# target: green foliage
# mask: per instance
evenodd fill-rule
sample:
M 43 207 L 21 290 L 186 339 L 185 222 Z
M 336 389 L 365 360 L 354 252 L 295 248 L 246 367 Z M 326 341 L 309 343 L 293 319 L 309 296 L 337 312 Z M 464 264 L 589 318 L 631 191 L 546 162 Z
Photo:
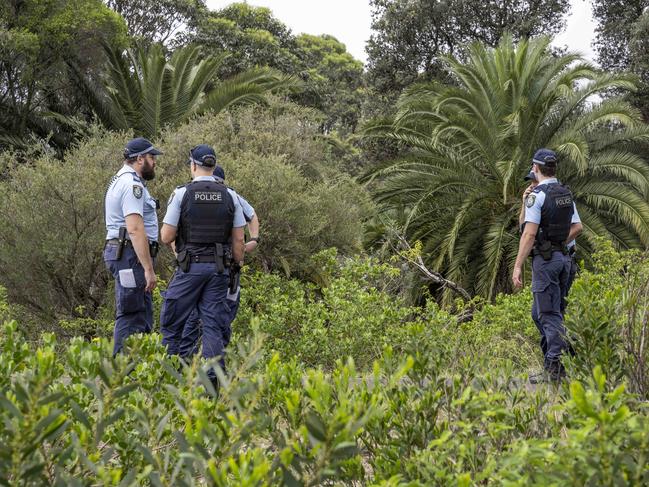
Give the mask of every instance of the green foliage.
M 12 321 L 0 331 L 0 481 L 10 484 L 121 485 L 321 485 L 325 483 L 387 485 L 468 485 L 473 482 L 497 485 L 547 485 L 548 478 L 560 485 L 612 485 L 617 478 L 638 486 L 649 480 L 646 458 L 649 434 L 646 406 L 624 391 L 624 386 L 608 392 L 604 375 L 598 367 L 590 380 L 570 383 L 570 391 L 548 389 L 526 390 L 508 367 L 488 371 L 476 356 L 462 362 L 459 369 L 447 368 L 455 353 L 426 326 L 411 327 L 399 354 L 388 347 L 368 375 L 359 373 L 352 360 L 338 362 L 330 373 L 302 367 L 294 361 L 283 362 L 278 354 L 260 361 L 264 345 L 256 333 L 229 353 L 229 376 L 221 376 L 222 387 L 217 401 L 204 370 L 209 364 L 194 363 L 184 367 L 166 357 L 156 335 L 128 339 L 126 353 L 112 359 L 110 343 L 103 339 L 87 342 L 75 339 L 60 354 L 52 337 L 45 335 L 36 349 L 29 349 Z
M 173 131 L 167 131 L 159 142 L 166 154 L 158 160 L 157 177 L 150 185 L 151 193 L 163 202 L 160 216 L 164 215 L 167 200 L 176 186 L 187 182 L 190 177 L 186 162 L 190 148 L 200 143 L 213 144 L 226 171 L 228 182 L 256 207 L 262 226 L 262 243 L 251 263 L 257 268 L 280 269 L 287 273 L 304 274 L 309 256 L 324 248 L 337 247 L 345 254 L 356 252 L 360 247 L 362 220 L 373 210 L 368 197 L 361 187 L 347 175 L 335 173 L 334 161 L 327 160 L 326 144 L 313 138 L 318 129 L 309 112 L 296 106 L 276 103 L 267 110 L 248 108 L 234 114 L 206 115 Z M 94 129 L 93 134 L 66 155 L 61 162 L 45 155 L 26 165 L 9 169 L 6 178 L 0 182 L 0 203 L 5 210 L 0 215 L 0 284 L 5 286 L 12 301 L 25 307 L 38 317 L 39 326 L 50 327 L 61 319 L 64 335 L 74 329 L 85 335 L 76 319 L 97 318 L 108 320 L 110 314 L 101 310 L 106 304 L 109 277 L 102 260 L 102 246 L 105 236 L 103 197 L 108 180 L 121 167 L 123 146 L 130 135 L 104 132 Z M 164 250 L 160 257 L 158 268 L 162 278 L 168 278 L 172 252 Z M 107 327 L 100 324 L 92 329 L 99 331 Z
M 121 18 L 109 9 L 99 0 L 27 0 L 18 2 L 4 2 L 0 9 L 0 147 L 26 148 L 34 142 L 46 143 L 60 151 L 69 145 L 75 133 L 75 124 L 71 117 L 81 116 L 85 107 L 75 76 L 69 69 L 70 63 L 91 77 L 97 76 L 103 55 L 101 44 L 123 46 L 126 41 L 126 28 Z
M 602 242 L 595 258 L 595 265 L 592 271 L 583 272 L 571 291 L 566 319 L 566 325 L 576 354 L 569 362 L 571 371 L 579 377 L 587 377 L 595 366 L 599 366 L 609 379 L 612 386 L 623 379 L 627 381 L 631 390 L 645 398 L 649 397 L 649 348 L 646 341 L 649 336 L 649 256 L 632 250 L 621 254 L 614 251 L 610 243 Z
M 440 2 L 432 0 L 371 0 L 373 33 L 367 44 L 369 81 L 374 91 L 374 96 L 393 98 L 404 88 L 416 81 L 426 81 L 445 78 L 441 56 L 456 55 L 464 44 L 478 41 L 495 48 L 506 31 L 517 39 L 561 32 L 565 24 L 564 17 L 570 6 L 569 0 L 503 0 L 484 2 L 477 9 L 475 3 L 459 0 Z
M 216 113 L 236 104 L 264 103 L 266 92 L 276 89 L 296 86 L 292 79 L 268 69 L 261 68 L 248 70 L 224 81 L 216 82 L 215 76 L 224 56 L 217 57 L 209 56 L 202 58 L 200 48 L 196 46 L 177 48 L 168 60 L 161 43 L 148 46 L 139 45 L 124 54 L 119 50 L 107 48 L 109 62 L 106 88 L 110 99 L 110 103 L 103 99 L 101 92 L 94 92 L 89 85 L 87 91 L 104 125 L 108 128 L 120 130 L 132 129 L 138 134 L 151 138 L 159 136 L 163 128 L 175 128 L 195 115 L 210 112 Z
M 602 67 L 608 70 L 627 70 L 631 64 L 630 57 L 630 41 L 635 23 L 643 13 L 644 9 L 649 6 L 648 0 L 594 0 L 592 4 L 593 16 L 597 23 L 594 45 L 598 53 L 598 61 Z
M 195 32 L 189 35 L 188 40 L 204 47 L 206 51 L 216 55 L 229 54 L 219 69 L 219 76 L 227 77 L 258 66 L 268 66 L 289 74 L 299 76 L 303 82 L 303 89 L 290 98 L 303 105 L 316 108 L 326 114 L 320 130 L 328 134 L 335 130 L 344 133 L 354 132 L 361 116 L 363 65 L 346 51 L 345 45 L 329 35 L 318 36 L 305 34 L 294 36 L 285 24 L 274 17 L 270 9 L 263 7 L 255 7 L 245 3 L 233 3 L 225 8 L 208 14 L 201 19 Z
M 553 56 L 548 50 L 550 38 L 515 43 L 507 36 L 496 49 L 490 50 L 479 44 L 472 45 L 466 53 L 466 61 L 446 59 L 459 86 L 447 86 L 436 83 L 413 86 L 399 100 L 398 113 L 392 124 L 369 126 L 368 135 L 381 135 L 398 142 L 406 149 L 401 157 L 378 168 L 374 174 L 383 178 L 375 195 L 386 209 L 405 213 L 402 224 L 409 239 L 422 240 L 431 268 L 476 294 L 492 299 L 498 292 L 511 290 L 510 278 L 518 247 L 518 216 L 525 182 L 521 176 L 528 173 L 533 153 L 542 146 L 557 150 L 561 158 L 558 177 L 572 189 L 584 228 L 579 244 L 588 254 L 597 235 L 612 238 L 622 248 L 640 248 L 649 245 L 649 207 L 645 195 L 649 194 L 649 167 L 643 154 L 643 144 L 649 133 L 629 104 L 616 98 L 609 98 L 594 106 L 587 105 L 589 96 L 612 89 L 632 89 L 634 85 L 626 76 L 600 73 L 576 55 Z
M 259 273 L 250 274 L 244 273 L 242 283 L 243 288 L 241 310 L 236 322 L 235 329 L 238 335 L 247 336 L 250 332 L 249 323 L 258 320 L 260 328 L 267 336 L 268 353 L 279 352 L 282 357 L 292 357 L 310 366 L 322 365 L 330 370 L 339 358 L 351 356 L 360 368 L 368 368 L 387 345 L 399 342 L 408 325 L 420 315 L 420 311 L 395 303 L 388 291 L 399 279 L 399 270 L 371 259 L 344 259 L 339 265 L 336 261 L 337 256 L 333 248 L 317 255 L 313 267 L 317 273 L 312 278 L 321 285 L 303 283 L 296 280 L 285 280 L 276 275 Z
M 269 108 L 243 108 L 214 118 L 209 116 L 198 119 L 165 136 L 166 146 L 164 159 L 171 162 L 159 164 L 161 171 L 159 193 L 165 201 L 175 186 L 189 179 L 186 162 L 189 149 L 199 143 L 213 144 L 226 175 L 226 182 L 249 201 L 255 208 L 261 223 L 262 244 L 251 258 L 253 264 L 267 270 L 281 270 L 286 274 L 304 275 L 310 257 L 323 248 L 336 247 L 344 253 L 359 251 L 363 220 L 372 214 L 373 208 L 365 191 L 354 180 L 338 169 L 338 161 L 329 157 L 326 144 L 317 139 L 318 123 L 312 111 L 289 104 L 272 100 Z
M 195 24 L 198 18 L 206 9 L 204 0 L 106 0 L 106 4 L 123 18 L 127 25 L 129 35 L 139 40 L 145 40 L 151 42 L 160 42 L 164 44 L 172 43 L 187 25 Z

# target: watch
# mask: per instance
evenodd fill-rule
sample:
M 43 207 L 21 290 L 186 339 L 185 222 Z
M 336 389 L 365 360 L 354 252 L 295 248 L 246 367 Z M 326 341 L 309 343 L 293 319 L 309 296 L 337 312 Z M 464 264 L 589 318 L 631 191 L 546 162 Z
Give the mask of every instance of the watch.
M 251 237 L 253 238 L 249 238 L 248 242 L 253 241 L 257 243 L 261 242 L 260 241 L 259 237 Z

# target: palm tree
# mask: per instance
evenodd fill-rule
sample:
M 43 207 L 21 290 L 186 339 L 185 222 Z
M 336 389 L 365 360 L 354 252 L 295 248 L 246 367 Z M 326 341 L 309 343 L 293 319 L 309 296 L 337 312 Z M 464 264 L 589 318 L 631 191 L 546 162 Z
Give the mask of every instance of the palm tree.
M 104 86 L 107 93 L 93 86 L 90 81 L 77 76 L 82 83 L 81 88 L 87 96 L 102 123 L 109 128 L 121 130 L 130 129 L 147 137 L 157 137 L 164 127 L 180 125 L 191 117 L 210 111 L 218 112 L 236 104 L 265 103 L 265 94 L 278 89 L 293 89 L 299 86 L 295 79 L 268 68 L 254 68 L 222 81 L 215 79 L 216 72 L 226 56 L 209 56 L 202 58 L 199 46 L 189 46 L 178 48 L 168 60 L 163 47 L 159 44 L 144 46 L 139 44 L 125 52 L 107 46 L 108 71 Z
M 617 97 L 602 99 L 598 96 L 607 92 L 634 89 L 633 81 L 626 76 L 601 73 L 577 54 L 554 56 L 549 51 L 550 38 L 521 41 L 517 46 L 506 36 L 495 50 L 475 43 L 468 48 L 465 62 L 451 58 L 445 59 L 457 84 L 449 87 L 434 83 L 410 87 L 399 99 L 397 116 L 389 124 L 377 123 L 368 128 L 367 134 L 397 140 L 406 149 L 404 156 L 375 170 L 373 175 L 381 181 L 374 195 L 387 208 L 405 209 L 405 219 L 401 222 L 408 239 L 423 241 L 427 263 L 450 279 L 483 296 L 493 298 L 497 292 L 510 290 L 509 278 L 517 252 L 519 236 L 517 218 L 525 185 L 523 177 L 530 169 L 532 155 L 537 148 L 546 147 L 556 150 L 561 158 L 559 178 L 572 188 L 585 230 L 578 243 L 584 249 L 590 249 L 598 235 L 611 238 L 621 247 L 647 247 L 649 243 L 649 166 L 640 154 L 649 138 L 649 130 L 628 103 Z

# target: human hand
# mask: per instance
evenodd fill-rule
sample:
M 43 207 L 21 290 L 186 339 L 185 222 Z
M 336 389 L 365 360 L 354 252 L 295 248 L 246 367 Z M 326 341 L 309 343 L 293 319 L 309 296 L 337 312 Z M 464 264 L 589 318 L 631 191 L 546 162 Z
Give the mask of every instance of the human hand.
M 145 279 L 146 283 L 145 292 L 151 292 L 156 287 L 157 283 L 157 278 L 155 273 L 153 269 L 149 270 L 145 270 Z
M 515 289 L 519 289 L 522 288 L 523 283 L 522 282 L 522 269 L 517 267 L 515 267 L 512 276 L 512 282 L 514 286 Z
M 533 185 L 529 185 L 525 190 L 523 194 L 523 200 L 525 201 L 527 198 L 531 193 L 535 186 Z
M 251 241 L 246 242 L 245 247 L 244 249 L 245 253 L 250 253 L 254 251 L 257 247 L 258 246 L 258 242 L 253 240 L 249 240 Z

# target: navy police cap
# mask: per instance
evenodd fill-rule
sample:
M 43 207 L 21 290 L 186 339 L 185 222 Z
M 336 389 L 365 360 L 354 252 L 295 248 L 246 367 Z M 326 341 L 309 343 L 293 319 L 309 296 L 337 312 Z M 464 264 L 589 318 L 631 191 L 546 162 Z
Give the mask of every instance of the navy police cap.
M 536 151 L 533 157 L 533 163 L 541 165 L 550 166 L 557 166 L 558 158 L 556 153 L 549 149 L 543 148 Z
M 222 179 L 223 180 L 225 180 L 225 175 L 224 170 L 221 166 L 217 164 L 214 169 L 213 174 L 213 175 Z
M 124 152 L 124 159 L 131 159 L 144 154 L 150 154 L 155 156 L 164 154 L 160 150 L 156 149 L 150 141 L 142 137 L 138 137 L 129 141 L 126 145 Z
M 201 144 L 196 146 L 190 150 L 190 156 L 189 163 L 194 163 L 200 166 L 212 167 L 216 165 L 216 155 L 214 150 L 209 146 L 205 144 Z
M 536 177 L 533 171 L 530 171 L 524 178 L 525 181 L 536 181 Z

